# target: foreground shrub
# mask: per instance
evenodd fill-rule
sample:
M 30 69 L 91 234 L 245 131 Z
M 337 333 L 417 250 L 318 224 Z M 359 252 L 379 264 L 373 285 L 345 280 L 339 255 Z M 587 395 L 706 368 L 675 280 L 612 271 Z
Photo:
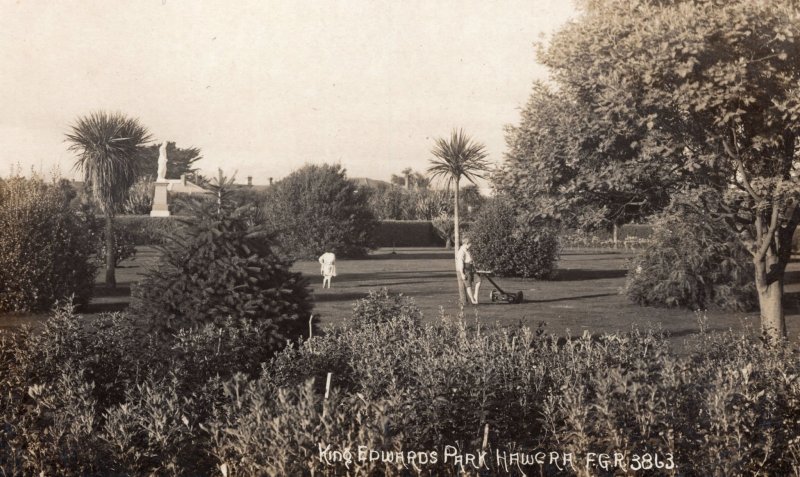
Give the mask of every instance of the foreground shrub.
M 608 473 L 633 474 L 631 456 L 659 453 L 662 466 L 669 460 L 678 467 L 660 472 L 684 475 L 789 475 L 800 467 L 800 353 L 786 342 L 771 346 L 750 338 L 752 333 L 701 334 L 684 358 L 671 353 L 664 336 L 654 331 L 560 339 L 526 327 L 486 327 L 449 320 L 416 326 L 402 313 L 379 323 L 336 329 L 288 348 L 267 364 L 263 354 L 244 352 L 249 348 L 268 349 L 260 328 L 231 321 L 183 331 L 167 339 L 140 331 L 133 316 L 109 315 L 98 323 L 88 323 L 63 308 L 37 332 L 0 333 L 0 470 L 1 475 L 299 475 L 394 475 L 419 471 L 428 475 L 460 475 L 461 467 L 442 458 L 445 445 L 474 453 L 482 448 L 484 431 L 489 425 L 486 474 L 501 475 L 515 468 L 498 466 L 496 454 L 554 449 L 572 454 L 575 467 L 561 471 L 552 463 L 519 466 L 528 475 L 572 475 L 584 470 L 589 453 L 626 453 L 625 468 L 612 468 Z M 438 452 L 438 462 L 407 464 L 411 452 Z M 377 453 L 378 460 L 362 459 L 364 449 Z M 326 399 L 326 374 L 332 373 L 331 386 Z
M 474 259 L 480 268 L 493 270 L 496 275 L 532 278 L 545 278 L 551 274 L 559 257 L 559 244 L 556 230 L 544 224 L 531 223 L 525 224 L 519 222 L 513 208 L 502 198 L 491 200 L 481 211 L 470 228 L 470 235 L 472 243 L 471 252 Z
M 373 231 L 377 223 L 367 204 L 367 194 L 357 191 L 355 184 L 347 179 L 345 172 L 339 165 L 308 165 L 294 172 L 268 189 L 266 203 L 263 208 L 264 218 L 269 228 L 277 232 L 277 238 L 285 253 L 294 258 L 316 258 L 324 252 L 332 252 L 341 257 L 363 256 L 373 245 Z
M 353 308 L 352 319 L 352 325 L 357 328 L 366 325 L 384 323 L 391 320 L 401 318 L 407 319 L 418 325 L 422 318 L 422 314 L 419 308 L 415 303 L 413 299 L 402 294 L 391 294 L 385 287 L 378 290 L 370 290 L 367 297 L 356 301 Z
M 757 308 L 757 296 L 753 280 L 754 274 L 752 256 L 723 220 L 710 213 L 708 207 L 713 210 L 714 205 L 704 206 L 699 196 L 685 196 L 674 201 L 668 209 L 653 219 L 653 235 L 649 244 L 630 264 L 624 291 L 630 300 L 638 304 L 701 309 L 713 306 L 728 310 L 743 311 Z
M 13 177 L 0 181 L 0 312 L 15 311 L 23 312 L 48 310 L 61 298 L 74 296 L 76 303 L 83 304 L 88 302 L 93 290 L 96 267 L 91 255 L 96 251 L 93 236 L 92 218 L 69 208 L 70 195 L 57 182 L 46 183 L 39 178 Z
M 133 312 L 151 323 L 155 328 L 173 330 L 217 322 L 226 318 L 256 320 L 268 324 L 272 331 L 268 342 L 276 350 L 283 346 L 286 340 L 294 340 L 305 331 L 311 307 L 311 302 L 305 279 L 298 273 L 289 271 L 290 263 L 277 256 L 273 249 L 273 238 L 261 227 L 249 225 L 246 215 L 247 211 L 229 200 L 228 183 L 223 182 L 215 186 L 210 186 L 218 198 L 218 202 L 194 202 L 189 205 L 195 216 L 184 221 L 185 225 L 164 249 L 157 267 L 149 271 L 134 291 Z

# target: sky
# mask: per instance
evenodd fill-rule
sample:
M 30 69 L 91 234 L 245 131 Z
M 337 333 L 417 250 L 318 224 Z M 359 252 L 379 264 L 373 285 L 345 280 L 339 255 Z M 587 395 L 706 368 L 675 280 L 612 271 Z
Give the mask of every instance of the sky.
M 204 158 L 198 164 L 205 173 L 214 174 L 219 167 L 243 183 L 249 175 L 257 185 L 281 178 L 307 163 L 340 163 L 350 176 L 387 180 L 407 167 L 423 172 L 428 167 L 434 141 L 460 127 L 474 139 L 485 144 L 492 164 L 501 163 L 505 147 L 503 125 L 517 123 L 534 81 L 547 79 L 547 71 L 535 61 L 535 47 L 577 14 L 568 0 L 398 0 L 278 1 L 76 0 L 68 1 L 21 0 L 0 2 L 0 93 L 3 97 L 0 123 L 0 176 L 7 176 L 14 165 L 47 173 L 57 167 L 65 178 L 79 178 L 63 137 L 77 118 L 96 110 L 118 111 L 141 120 L 157 141 L 175 141 L 179 147 L 200 147 Z

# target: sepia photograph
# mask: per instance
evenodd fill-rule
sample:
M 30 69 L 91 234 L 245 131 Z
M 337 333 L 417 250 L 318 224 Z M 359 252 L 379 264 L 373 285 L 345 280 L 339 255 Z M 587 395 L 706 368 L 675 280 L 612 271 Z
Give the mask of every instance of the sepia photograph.
M 11 0 L 0 2 L 1 94 L 0 153 L 0 476 L 480 476 L 800 476 L 800 31 L 800 3 L 792 0 L 203 0 Z

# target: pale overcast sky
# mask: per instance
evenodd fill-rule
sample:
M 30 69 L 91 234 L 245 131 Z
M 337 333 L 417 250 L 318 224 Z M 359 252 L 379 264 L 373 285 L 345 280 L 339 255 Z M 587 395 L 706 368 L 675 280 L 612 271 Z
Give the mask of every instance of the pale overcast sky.
M 307 162 L 340 162 L 352 177 L 386 179 L 408 166 L 421 171 L 427 167 L 434 138 L 447 135 L 455 127 L 463 127 L 468 134 L 487 145 L 492 162 L 500 162 L 504 149 L 503 125 L 516 122 L 534 79 L 545 79 L 546 71 L 535 63 L 534 46 L 577 14 L 569 0 L 360 1 L 265 1 L 89 0 L 56 2 L 19 0 L 0 2 L 0 47 L 2 51 L 0 133 L 0 176 L 7 176 L 13 163 L 46 171 L 58 164 L 64 176 L 73 177 L 73 157 L 66 149 L 64 134 L 76 117 L 98 109 L 118 111 L 140 119 L 157 140 L 177 141 L 178 146 L 196 146 L 203 150 L 202 170 L 212 173 L 219 166 L 242 181 L 251 174 L 255 183 L 266 183 L 268 177 L 280 178 Z

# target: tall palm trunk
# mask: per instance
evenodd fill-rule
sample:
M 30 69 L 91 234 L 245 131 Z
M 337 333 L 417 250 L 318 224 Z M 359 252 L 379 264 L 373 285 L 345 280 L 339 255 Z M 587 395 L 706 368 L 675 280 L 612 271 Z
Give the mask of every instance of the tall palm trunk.
M 459 217 L 460 195 L 460 189 L 459 180 L 457 177 L 455 181 L 454 202 L 455 207 L 454 212 L 454 248 L 455 252 L 454 257 L 456 264 L 456 269 L 459 297 L 459 306 L 462 310 L 464 308 L 466 298 L 465 287 L 461 274 L 458 270 L 457 255 L 460 248 L 460 226 Z
M 105 213 L 106 229 L 105 233 L 106 249 L 106 266 L 105 283 L 112 288 L 115 288 L 116 284 L 115 273 L 115 264 L 116 258 L 115 243 L 113 229 L 113 220 L 110 213 Z

